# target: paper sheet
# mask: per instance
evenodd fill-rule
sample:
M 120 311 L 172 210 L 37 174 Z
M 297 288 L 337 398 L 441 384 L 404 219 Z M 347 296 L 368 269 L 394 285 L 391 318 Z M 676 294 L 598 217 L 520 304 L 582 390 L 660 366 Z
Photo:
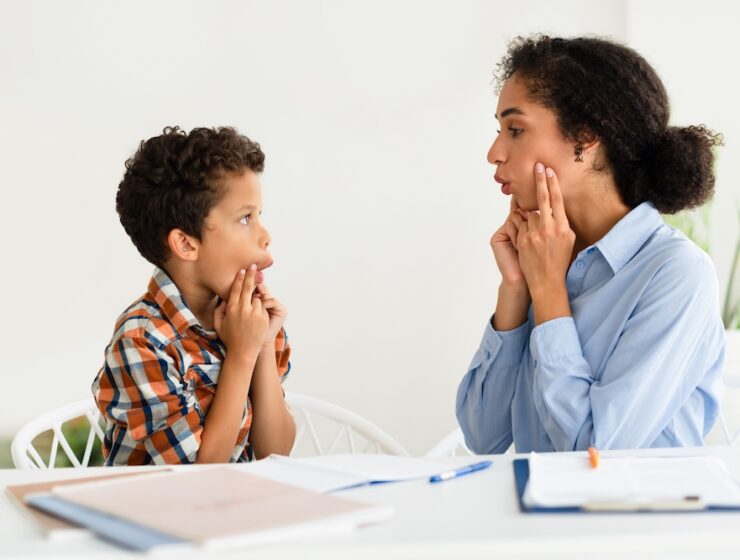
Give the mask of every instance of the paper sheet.
M 274 455 L 266 459 L 237 467 L 245 472 L 273 480 L 320 492 L 329 492 L 353 487 L 364 484 L 383 482 L 394 482 L 427 479 L 433 475 L 449 470 L 450 466 L 444 463 L 431 460 L 378 454 L 338 454 L 304 458 L 292 458 Z
M 559 507 L 573 507 L 595 502 L 641 502 L 682 500 L 688 497 L 699 497 L 704 504 L 719 506 L 740 506 L 740 486 L 722 460 L 715 457 L 670 457 L 638 458 L 620 457 L 606 458 L 602 457 L 597 468 L 591 468 L 586 454 L 580 455 L 537 454 L 531 453 L 529 460 L 530 477 L 523 499 L 528 506 Z

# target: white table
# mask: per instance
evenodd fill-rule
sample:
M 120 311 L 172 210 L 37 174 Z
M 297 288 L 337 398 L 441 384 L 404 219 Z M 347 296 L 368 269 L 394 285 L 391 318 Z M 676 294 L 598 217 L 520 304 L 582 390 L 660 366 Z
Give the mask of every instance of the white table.
M 210 552 L 210 558 L 313 558 L 350 560 L 404 558 L 538 558 L 586 558 L 593 560 L 604 558 L 727 558 L 740 559 L 740 513 L 622 514 L 521 514 L 518 508 L 511 462 L 515 455 L 491 456 L 495 464 L 490 469 L 435 485 L 423 481 L 391 484 L 354 489 L 341 493 L 357 499 L 391 505 L 395 508 L 395 516 L 386 522 L 347 533 L 245 550 Z M 5 492 L 0 501 L 0 558 L 139 558 L 143 556 L 124 551 L 86 534 L 55 540 L 46 540 Z M 0 470 L 1 486 L 28 483 L 67 476 L 72 477 L 121 471 L 116 469 L 90 468 L 86 469 L 43 471 Z M 663 454 L 706 454 L 719 456 L 727 460 L 740 480 L 740 447 L 709 447 L 704 449 L 652 450 L 606 453 L 601 456 L 621 454 L 653 456 Z M 203 552 L 194 548 L 191 555 L 177 554 L 177 559 L 206 557 Z M 447 459 L 450 464 L 470 461 L 469 456 Z

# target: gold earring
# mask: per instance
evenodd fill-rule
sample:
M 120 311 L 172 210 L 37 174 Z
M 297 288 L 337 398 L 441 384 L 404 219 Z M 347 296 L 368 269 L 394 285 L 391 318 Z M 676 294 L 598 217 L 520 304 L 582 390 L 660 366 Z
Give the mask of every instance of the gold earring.
M 583 146 L 579 144 L 576 146 L 575 153 L 576 154 L 575 161 L 578 162 L 582 162 L 584 161 L 583 156 Z

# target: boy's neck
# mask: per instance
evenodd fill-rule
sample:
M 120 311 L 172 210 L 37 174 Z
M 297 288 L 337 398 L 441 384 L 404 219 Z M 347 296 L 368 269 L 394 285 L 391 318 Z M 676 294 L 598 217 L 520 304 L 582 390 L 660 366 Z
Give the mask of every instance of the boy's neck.
M 215 309 L 219 303 L 217 295 L 194 279 L 184 271 L 172 267 L 165 270 L 175 284 L 183 297 L 186 304 L 204 330 L 214 331 L 214 323 L 213 318 Z

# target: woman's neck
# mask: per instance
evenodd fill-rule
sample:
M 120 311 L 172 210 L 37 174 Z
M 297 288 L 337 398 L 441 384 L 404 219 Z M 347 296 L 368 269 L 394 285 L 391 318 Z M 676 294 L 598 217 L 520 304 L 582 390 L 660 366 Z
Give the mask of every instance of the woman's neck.
M 573 257 L 582 250 L 603 238 L 631 209 L 623 202 L 613 181 L 608 181 L 594 182 L 577 191 L 574 195 L 565 201 L 566 212 L 570 226 L 576 235 Z

